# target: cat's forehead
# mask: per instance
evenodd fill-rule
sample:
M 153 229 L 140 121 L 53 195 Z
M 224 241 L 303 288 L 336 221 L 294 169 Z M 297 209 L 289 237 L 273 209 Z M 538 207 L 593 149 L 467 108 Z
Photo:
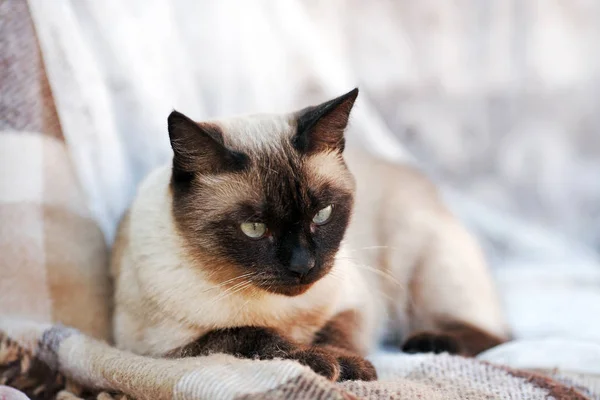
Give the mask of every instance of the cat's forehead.
M 213 121 L 210 122 L 220 127 L 224 140 L 226 146 L 239 151 L 254 151 L 276 146 L 286 139 L 291 139 L 296 130 L 296 124 L 295 117 L 291 114 L 251 114 Z

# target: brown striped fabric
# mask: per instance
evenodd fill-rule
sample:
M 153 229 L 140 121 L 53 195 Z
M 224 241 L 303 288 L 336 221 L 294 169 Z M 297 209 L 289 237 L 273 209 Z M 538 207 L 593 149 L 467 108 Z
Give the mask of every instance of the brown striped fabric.
M 373 358 L 380 378 L 377 382 L 329 382 L 306 367 L 289 360 L 255 361 L 219 354 L 207 357 L 172 360 L 148 358 L 121 351 L 109 345 L 111 292 L 107 267 L 107 249 L 101 232 L 92 218 L 71 162 L 69 150 L 64 141 L 26 0 L 0 0 L 0 399 L 47 399 L 68 400 L 93 398 L 99 400 L 122 399 L 386 399 L 535 399 L 558 398 L 580 399 L 599 398 L 597 382 L 588 376 L 542 375 L 512 370 L 470 359 L 445 355 L 398 355 Z

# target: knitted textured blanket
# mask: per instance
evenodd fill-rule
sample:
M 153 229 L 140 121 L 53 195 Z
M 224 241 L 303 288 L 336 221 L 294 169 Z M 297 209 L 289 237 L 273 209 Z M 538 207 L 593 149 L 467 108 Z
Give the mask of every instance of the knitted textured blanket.
M 221 354 L 206 357 L 171 360 L 143 357 L 120 351 L 69 328 L 14 321 L 0 320 L 0 331 L 11 335 L 12 339 L 4 336 L 0 346 L 0 381 L 21 389 L 33 398 L 76 399 L 80 398 L 115 399 L 131 398 L 146 399 L 432 399 L 582 399 L 588 399 L 582 391 L 544 376 L 529 372 L 517 371 L 475 360 L 445 355 L 423 355 L 411 356 L 391 355 L 372 358 L 380 376 L 379 381 L 332 383 L 296 362 L 280 360 L 266 361 L 244 360 Z M 100 388 L 107 391 L 98 394 Z

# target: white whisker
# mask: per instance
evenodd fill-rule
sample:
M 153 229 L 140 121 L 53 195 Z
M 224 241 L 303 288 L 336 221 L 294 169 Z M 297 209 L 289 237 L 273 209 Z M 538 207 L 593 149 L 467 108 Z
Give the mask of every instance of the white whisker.
M 220 301 L 228 297 L 232 294 L 237 292 L 239 288 L 244 288 L 244 287 L 252 285 L 252 282 L 247 280 L 243 280 L 245 281 L 239 282 L 230 287 L 225 290 L 210 303 L 211 305 Z
M 394 283 L 401 286 L 402 284 L 390 273 L 368 265 L 357 262 L 355 258 L 341 256 L 337 256 L 336 259 L 341 260 L 347 260 L 352 262 L 355 267 L 372 272 L 382 277 L 386 278 L 390 280 Z
M 219 283 L 209 288 L 204 290 L 203 292 L 207 292 L 208 291 L 213 290 L 224 287 L 225 286 L 229 283 L 234 282 L 234 281 L 249 277 L 256 274 L 255 272 L 251 272 L 249 273 L 243 274 L 229 279 Z
M 391 249 L 397 249 L 394 247 L 382 245 L 377 245 L 379 246 L 370 246 L 359 248 L 348 249 L 348 251 L 353 253 L 355 252 L 369 250 Z

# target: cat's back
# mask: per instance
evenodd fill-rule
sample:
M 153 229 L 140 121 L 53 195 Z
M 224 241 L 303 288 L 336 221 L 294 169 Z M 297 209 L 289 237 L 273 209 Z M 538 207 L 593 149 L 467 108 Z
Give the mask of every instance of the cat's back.
M 354 147 L 350 147 L 344 152 L 344 157 L 357 183 L 357 197 L 358 205 L 386 202 L 393 200 L 397 212 L 412 211 L 412 207 L 416 207 L 442 213 L 446 212 L 435 185 L 426 175 L 411 165 L 402 163 L 396 164 L 377 157 L 364 150 Z
M 354 213 L 347 234 L 347 239 L 357 256 L 365 262 L 375 263 L 384 246 L 390 246 L 390 239 L 394 238 L 394 245 L 402 245 L 413 248 L 443 221 L 452 217 L 446 208 L 433 182 L 414 167 L 404 164 L 395 164 L 378 158 L 360 149 L 348 148 L 345 154 L 345 159 L 356 180 L 356 192 Z
M 483 254 L 475 238 L 448 209 L 434 183 L 416 169 L 407 165 L 397 165 L 381 160 L 358 149 L 348 149 L 345 159 L 356 180 L 355 212 L 346 236 L 346 247 L 364 278 L 370 282 L 380 306 L 391 300 L 392 304 L 374 309 L 389 309 L 391 314 L 379 313 L 379 319 L 375 323 L 383 322 L 382 317 L 392 324 L 392 330 L 401 331 L 407 327 L 410 319 L 426 326 L 429 320 L 421 315 L 419 319 L 414 317 L 425 310 L 434 310 L 441 315 L 459 316 L 458 320 L 473 322 L 500 336 L 505 333 L 501 312 Z M 480 302 L 464 301 L 447 301 L 450 297 L 463 298 L 465 293 L 473 294 Z M 420 309 L 413 306 L 415 300 L 421 303 Z M 425 288 L 434 287 L 436 291 L 429 291 Z

